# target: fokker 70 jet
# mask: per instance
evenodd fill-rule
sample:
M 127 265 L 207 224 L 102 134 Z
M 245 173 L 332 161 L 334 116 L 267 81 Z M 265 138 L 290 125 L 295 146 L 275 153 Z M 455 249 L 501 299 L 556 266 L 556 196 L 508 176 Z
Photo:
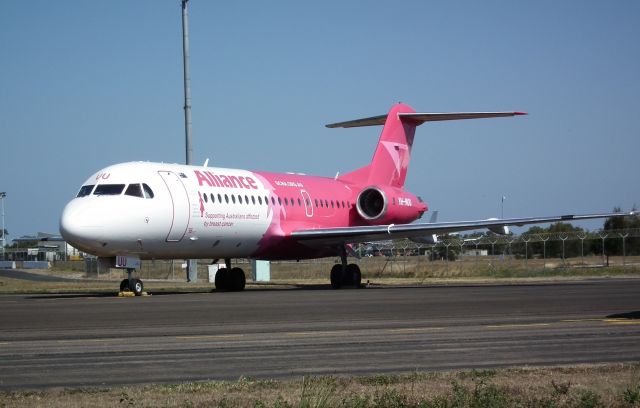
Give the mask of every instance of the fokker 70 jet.
M 226 266 L 216 273 L 215 287 L 224 290 L 242 290 L 245 286 L 245 271 L 231 265 L 232 258 L 247 258 L 261 260 L 293 260 L 337 256 L 342 260 L 330 270 L 331 285 L 336 289 L 346 284 L 360 286 L 361 274 L 358 265 L 347 261 L 352 244 L 391 239 L 407 238 L 419 241 L 435 240 L 438 234 L 486 228 L 501 233 L 507 226 L 621 216 L 630 214 L 598 214 L 479 220 L 471 221 L 415 223 L 428 209 L 427 204 L 420 198 L 404 189 L 416 127 L 426 122 L 515 116 L 525 114 L 520 112 L 418 113 L 408 106 L 399 102 L 385 115 L 327 125 L 332 128 L 384 125 L 371 162 L 351 172 L 332 178 L 295 174 L 148 162 L 129 162 L 106 167 L 88 178 L 75 197 L 65 207 L 60 220 L 60 233 L 70 244 L 83 251 L 98 256 L 101 263 L 109 267 L 126 268 L 130 274 L 121 283 L 121 290 L 129 289 L 139 295 L 143 292 L 143 282 L 131 275 L 144 259 L 224 259 Z

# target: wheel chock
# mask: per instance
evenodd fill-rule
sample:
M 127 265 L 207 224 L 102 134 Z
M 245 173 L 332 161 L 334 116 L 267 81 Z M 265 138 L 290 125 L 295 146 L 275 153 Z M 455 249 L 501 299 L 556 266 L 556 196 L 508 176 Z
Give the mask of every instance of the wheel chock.
M 130 291 L 122 291 L 118 293 L 118 297 L 134 297 L 136 296 L 134 292 Z M 152 295 L 147 292 L 142 292 L 141 296 L 150 296 Z

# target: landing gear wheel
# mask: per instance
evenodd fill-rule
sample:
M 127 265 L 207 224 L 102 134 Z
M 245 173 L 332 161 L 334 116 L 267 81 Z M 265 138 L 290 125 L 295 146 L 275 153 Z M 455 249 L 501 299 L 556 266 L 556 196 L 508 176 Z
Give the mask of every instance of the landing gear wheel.
M 227 277 L 228 275 L 227 268 L 221 268 L 216 272 L 215 279 L 215 284 L 216 290 L 223 291 L 223 290 L 227 290 L 229 285 L 228 284 L 229 279 Z
M 143 282 L 139 279 L 131 279 L 129 282 L 129 289 L 137 296 L 141 296 L 143 293 L 144 288 L 143 286 Z
M 336 264 L 332 267 L 330 275 L 331 287 L 334 289 L 339 289 L 342 285 L 343 278 L 342 273 L 342 265 L 338 264 Z
M 347 273 L 348 274 L 346 274 L 350 281 L 349 284 L 353 285 L 356 289 L 361 287 L 361 272 L 359 266 L 356 264 L 349 264 L 346 269 Z M 345 284 L 347 284 L 346 281 Z
M 241 268 L 231 268 L 229 279 L 230 281 L 230 290 L 235 291 L 240 291 L 244 290 L 246 283 L 246 278 L 244 272 Z
M 120 292 L 125 292 L 130 291 L 129 282 L 129 280 L 127 279 L 123 279 L 120 284 Z

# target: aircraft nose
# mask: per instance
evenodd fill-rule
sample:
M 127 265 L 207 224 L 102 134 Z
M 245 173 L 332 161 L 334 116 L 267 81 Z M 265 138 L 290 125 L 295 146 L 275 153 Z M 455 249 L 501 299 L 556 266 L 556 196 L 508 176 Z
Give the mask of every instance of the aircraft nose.
M 60 233 L 67 242 L 75 246 L 87 247 L 93 241 L 98 241 L 102 226 L 97 223 L 97 218 L 91 208 L 76 199 L 66 205 L 60 219 Z

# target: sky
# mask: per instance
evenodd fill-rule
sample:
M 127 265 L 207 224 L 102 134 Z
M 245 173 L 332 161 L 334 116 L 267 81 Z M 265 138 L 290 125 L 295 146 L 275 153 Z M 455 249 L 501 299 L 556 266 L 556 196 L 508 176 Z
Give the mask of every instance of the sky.
M 399 100 L 422 112 L 471 111 L 527 111 L 529 116 L 422 124 L 417 130 L 406 188 L 424 199 L 443 221 L 480 219 L 499 216 L 504 195 L 504 217 L 539 216 L 601 212 L 640 205 L 638 154 L 640 150 L 640 2 L 631 0 L 612 2 L 586 0 L 519 2 L 497 1 L 325 1 L 229 2 L 190 0 L 189 9 L 194 164 L 210 159 L 209 166 L 306 173 L 331 177 L 365 165 L 371 159 L 381 128 L 326 129 L 327 123 L 383 114 Z M 5 218 L 8 240 L 42 231 L 56 233 L 62 209 L 91 174 L 111 164 L 129 161 L 181 162 L 185 161 L 180 0 L 116 0 L 93 2 L 34 0 L 2 2 L 0 17 L 0 191 L 6 191 Z M 582 224 L 591 230 L 601 227 L 601 220 Z

